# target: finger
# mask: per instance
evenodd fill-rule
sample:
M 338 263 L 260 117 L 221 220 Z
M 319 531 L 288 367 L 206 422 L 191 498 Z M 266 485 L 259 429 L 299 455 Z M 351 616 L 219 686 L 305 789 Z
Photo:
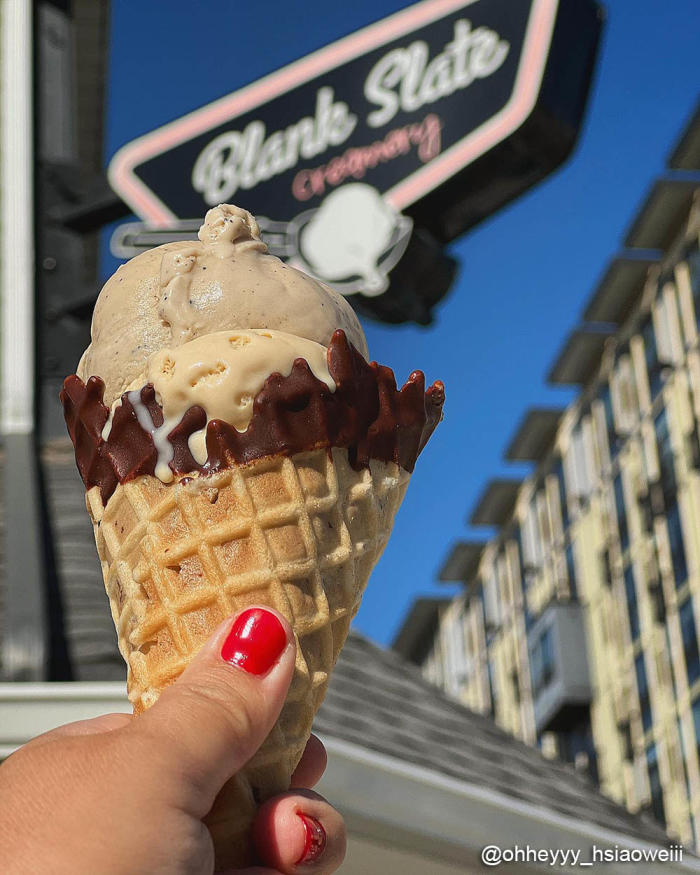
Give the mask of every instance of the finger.
M 346 847 L 346 832 L 342 817 L 325 799 L 314 792 L 296 790 L 273 798 L 261 806 L 253 827 L 253 838 L 261 861 L 284 875 L 328 875 L 338 869 L 344 859 Z
M 133 718 L 131 714 L 114 712 L 87 719 L 77 721 L 57 727 L 32 739 L 24 745 L 25 749 L 29 747 L 35 748 L 41 745 L 66 737 L 93 735 L 127 727 Z
M 325 770 L 327 763 L 327 755 L 325 747 L 319 738 L 312 734 L 309 739 L 301 758 L 291 778 L 290 788 L 311 788 L 319 781 Z
M 191 792 L 187 794 L 190 813 L 202 818 L 211 808 L 217 794 L 227 780 L 240 770 L 259 748 L 279 716 L 294 670 L 296 648 L 293 634 L 286 620 L 278 612 L 262 607 L 254 607 L 223 623 L 205 644 L 177 681 L 162 692 L 158 701 L 129 726 L 128 731 L 147 743 L 153 756 L 157 756 L 163 773 L 177 775 L 178 785 L 188 787 Z

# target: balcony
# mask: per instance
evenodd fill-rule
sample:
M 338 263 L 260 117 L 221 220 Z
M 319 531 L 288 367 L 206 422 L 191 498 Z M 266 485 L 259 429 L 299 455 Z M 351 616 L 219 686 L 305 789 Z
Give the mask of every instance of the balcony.
M 575 604 L 554 604 L 549 606 L 533 625 L 528 634 L 528 646 L 531 667 L 536 730 L 538 734 L 547 731 L 564 732 L 578 724 L 587 712 L 591 698 L 591 687 L 588 666 L 582 608 Z

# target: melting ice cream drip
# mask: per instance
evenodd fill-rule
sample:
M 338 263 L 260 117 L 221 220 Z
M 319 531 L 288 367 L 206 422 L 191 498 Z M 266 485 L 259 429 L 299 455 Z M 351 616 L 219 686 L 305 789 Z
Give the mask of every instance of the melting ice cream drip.
M 190 302 L 190 287 L 193 268 L 196 262 L 197 249 L 190 249 L 183 251 L 167 252 L 162 256 L 160 274 L 161 299 L 158 314 L 170 326 L 173 334 L 173 340 L 183 342 L 192 336 L 196 320 L 196 311 Z

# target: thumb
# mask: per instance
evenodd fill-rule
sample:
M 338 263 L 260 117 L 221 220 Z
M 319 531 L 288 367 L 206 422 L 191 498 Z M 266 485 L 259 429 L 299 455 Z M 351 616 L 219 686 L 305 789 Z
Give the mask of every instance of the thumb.
M 278 612 L 262 607 L 252 607 L 222 623 L 176 682 L 164 690 L 155 704 L 127 728 L 153 744 L 160 763 L 196 792 L 196 805 L 202 817 L 210 808 L 217 794 L 225 782 L 244 766 L 260 747 L 273 726 L 282 708 L 294 670 L 296 648 L 293 634 L 287 621 Z

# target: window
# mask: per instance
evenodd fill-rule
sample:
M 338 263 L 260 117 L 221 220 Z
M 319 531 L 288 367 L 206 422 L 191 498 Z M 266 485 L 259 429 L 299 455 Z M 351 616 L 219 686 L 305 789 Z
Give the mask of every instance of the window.
M 656 397 L 662 387 L 663 383 L 661 374 L 662 370 L 662 366 L 659 360 L 651 314 L 648 314 L 642 328 L 642 335 L 650 395 L 652 400 Z
M 665 598 L 662 585 L 660 580 L 656 579 L 649 585 L 648 590 L 651 603 L 652 611 L 655 622 L 662 625 L 666 622 L 666 617 L 667 613 L 666 608 Z
M 618 431 L 629 433 L 633 427 L 638 415 L 639 405 L 636 389 L 633 368 L 629 353 L 629 348 L 625 347 L 621 352 L 621 356 L 616 368 L 615 381 L 616 418 L 618 423 Z
M 487 672 L 488 686 L 490 701 L 490 714 L 495 716 L 496 708 L 495 681 L 495 671 L 491 659 L 488 659 L 486 664 L 487 666 Z
M 488 631 L 492 631 L 500 625 L 500 610 L 499 587 L 495 561 L 487 571 L 487 575 L 483 582 L 482 588 L 483 596 L 485 626 Z
M 629 720 L 618 723 L 618 728 L 619 740 L 623 758 L 631 762 L 633 759 L 634 755 L 631 732 Z
M 529 504 L 523 523 L 523 547 L 524 561 L 523 574 L 526 578 L 528 574 L 536 573 L 541 568 L 543 560 L 543 553 L 542 542 L 540 536 L 537 516 L 536 497 L 533 497 Z
M 694 302 L 696 323 L 700 332 L 700 250 L 695 248 L 688 254 L 687 263 L 691 288 Z
M 537 698 L 544 689 L 551 683 L 555 674 L 553 628 L 550 626 L 542 632 L 530 654 L 533 697 Z
M 676 720 L 676 726 L 678 735 L 680 751 L 683 764 L 683 773 L 687 799 L 690 800 L 691 794 L 688 768 L 687 753 L 682 728 L 682 723 L 679 716 Z
M 646 670 L 643 653 L 640 653 L 635 660 L 635 667 L 642 724 L 644 732 L 648 731 L 651 727 L 652 723 L 652 711 Z
M 513 697 L 514 702 L 519 706 L 521 702 L 520 687 L 519 676 L 516 668 L 511 671 L 511 681 Z
M 524 558 L 522 534 L 521 526 L 516 524 L 513 531 L 513 540 L 515 541 L 517 549 L 518 569 L 518 575 L 521 577 L 524 590 Z
M 569 467 L 571 474 L 570 487 L 569 491 L 576 495 L 580 499 L 586 500 L 592 491 L 592 487 L 588 451 L 582 423 L 579 423 L 571 434 L 571 442 L 568 455 Z
M 700 756 L 700 697 L 692 703 L 692 712 L 696 744 L 699 758 Z
M 613 579 L 613 572 L 610 551 L 606 546 L 599 555 L 600 563 L 600 571 L 603 582 L 608 588 L 612 587 Z
M 559 457 L 553 473 L 556 478 L 558 491 L 560 511 L 561 516 L 562 530 L 564 533 L 568 529 L 570 521 L 565 480 L 562 459 Z
M 572 600 L 577 600 L 577 587 L 574 554 L 573 544 L 569 544 L 566 549 L 566 562 L 569 590 L 569 595 Z
M 662 790 L 659 772 L 657 751 L 656 744 L 651 744 L 646 751 L 646 756 L 651 798 L 651 809 L 654 816 L 660 823 L 665 824 L 665 815 Z
M 678 590 L 686 581 L 688 577 L 688 571 L 679 506 L 676 502 L 668 511 L 666 519 L 675 585 Z
M 640 626 L 637 596 L 634 574 L 632 564 L 626 566 L 624 573 L 624 582 L 629 621 L 631 641 L 636 642 L 640 634 Z
M 550 549 L 553 539 L 553 534 L 552 530 L 546 489 L 541 488 L 536 497 L 538 513 L 539 529 L 542 539 L 542 543 L 546 549 Z
M 665 503 L 667 508 L 676 501 L 677 486 L 675 474 L 674 455 L 666 410 L 662 409 L 654 420 L 654 426 L 658 453 L 660 481 Z
M 620 548 L 623 553 L 629 547 L 629 531 L 624 496 L 624 491 L 622 477 L 619 472 L 614 481 L 614 492 L 615 506 L 620 543 Z
M 610 457 L 611 461 L 615 459 L 619 451 L 620 445 L 615 425 L 610 386 L 606 383 L 602 388 L 599 394 L 599 399 L 602 403 L 605 417 L 605 425 L 608 443 Z
M 693 601 L 690 597 L 679 609 L 679 615 L 689 686 L 700 678 L 700 651 L 698 647 L 697 630 L 694 616 Z
M 673 282 L 664 281 L 660 284 L 658 298 L 656 302 L 655 311 L 656 338 L 659 358 L 664 363 L 672 363 L 677 361 L 679 349 L 679 327 L 677 302 Z
M 459 692 L 460 685 L 463 681 L 464 669 L 466 654 L 466 643 L 464 623 L 465 619 L 463 611 L 459 609 L 459 612 L 446 619 L 443 625 L 444 634 L 446 638 L 445 644 L 446 664 L 446 685 L 448 689 L 455 693 Z

